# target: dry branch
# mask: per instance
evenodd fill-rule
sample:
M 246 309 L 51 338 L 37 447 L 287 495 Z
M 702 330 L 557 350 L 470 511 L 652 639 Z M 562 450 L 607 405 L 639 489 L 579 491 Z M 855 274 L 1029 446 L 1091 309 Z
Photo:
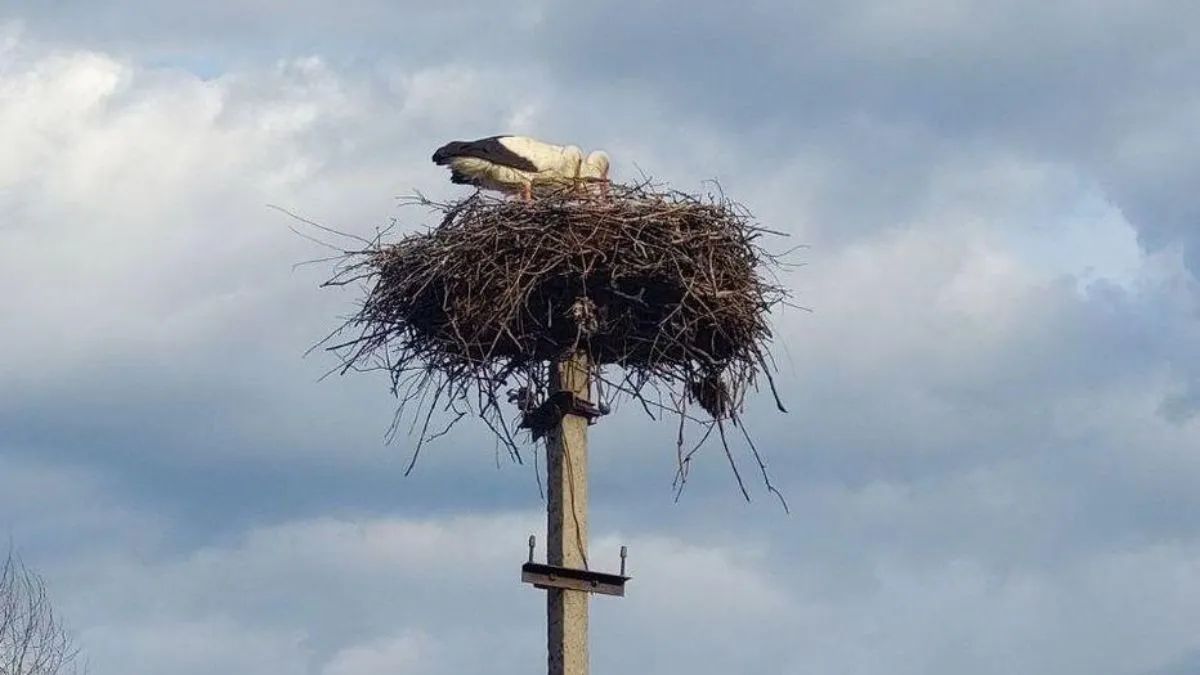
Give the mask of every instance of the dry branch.
M 79 671 L 71 667 L 79 652 L 72 638 L 54 612 L 42 578 L 27 568 L 13 552 L 0 561 L 0 675 L 56 675 Z

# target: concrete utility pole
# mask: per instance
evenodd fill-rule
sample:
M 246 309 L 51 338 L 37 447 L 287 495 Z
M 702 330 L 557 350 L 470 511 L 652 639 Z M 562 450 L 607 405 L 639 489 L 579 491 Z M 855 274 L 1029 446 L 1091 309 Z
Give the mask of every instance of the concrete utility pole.
M 625 583 L 625 547 L 621 547 L 621 570 L 619 575 L 590 570 L 587 551 L 588 531 L 587 430 L 589 424 L 603 413 L 590 401 L 589 360 L 582 351 L 555 363 L 553 389 L 542 406 L 526 413 L 523 426 L 545 435 L 548 461 L 547 564 L 533 562 L 535 537 L 529 537 L 529 561 L 522 566 L 522 580 L 547 591 L 548 647 L 548 671 L 550 675 L 587 675 L 589 668 L 588 628 L 589 595 L 593 593 L 623 596 Z
M 568 410 L 547 434 L 548 482 L 547 563 L 552 566 L 588 570 L 587 544 L 588 534 L 587 431 L 589 418 Z M 587 675 L 589 661 L 588 644 L 589 592 L 549 587 L 547 591 L 549 675 Z M 556 390 L 569 392 L 578 400 L 589 401 L 590 387 L 587 356 L 578 351 L 573 357 L 556 364 L 557 374 Z

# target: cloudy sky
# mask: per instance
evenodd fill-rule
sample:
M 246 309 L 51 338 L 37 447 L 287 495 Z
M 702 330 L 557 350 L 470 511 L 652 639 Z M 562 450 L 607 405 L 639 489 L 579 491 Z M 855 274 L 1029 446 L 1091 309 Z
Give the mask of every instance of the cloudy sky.
M 746 413 L 793 511 L 786 516 L 757 484 L 743 503 L 720 453 L 702 454 L 687 493 L 673 502 L 673 430 L 627 405 L 593 431 L 593 558 L 630 546 L 630 596 L 593 602 L 594 672 L 897 675 L 1182 675 L 1200 672 L 1200 204 L 1200 50 L 1195 3 L 1171 0 L 744 2 L 469 3 L 108 0 L 9 0 L 0 10 L 0 530 L 45 577 L 97 675 L 252 673 L 326 675 L 528 673 L 543 667 L 543 596 L 516 581 L 527 535 L 543 525 L 533 467 L 509 464 L 478 425 L 466 425 L 427 450 L 412 477 L 402 477 L 411 441 L 383 442 L 393 404 L 380 377 L 321 378 L 333 360 L 303 353 L 353 305 L 353 294 L 317 289 L 328 268 L 292 266 L 325 252 L 292 232 L 274 203 L 341 230 L 367 235 L 397 217 L 403 229 L 420 227 L 424 215 L 398 209 L 395 198 L 416 188 L 433 195 L 462 194 L 427 157 L 444 140 L 518 131 L 610 150 L 617 179 L 645 171 L 687 190 L 713 178 L 804 249 L 805 266 L 785 278 L 807 308 L 776 314 L 778 378 L 790 415 L 756 398 Z

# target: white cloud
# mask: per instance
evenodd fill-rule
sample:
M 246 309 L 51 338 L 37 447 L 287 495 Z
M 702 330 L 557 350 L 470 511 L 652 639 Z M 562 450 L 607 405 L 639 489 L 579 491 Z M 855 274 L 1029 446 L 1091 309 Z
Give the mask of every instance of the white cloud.
M 367 644 L 351 646 L 337 653 L 322 670 L 322 675 L 386 675 L 410 673 L 429 672 L 428 668 L 422 669 L 421 664 L 425 661 L 426 655 L 430 648 L 428 636 L 418 633 L 406 633 L 397 636 Z
M 208 673 L 277 673 L 281 675 L 300 675 L 310 672 L 307 667 L 307 654 L 299 635 L 274 632 L 231 622 L 219 617 L 194 621 L 159 617 L 143 623 L 122 624 L 115 622 L 89 627 L 80 633 L 80 642 L 87 647 L 86 661 L 90 671 L 150 675 L 168 672 L 184 675 L 202 675 Z
M 625 538 L 603 533 L 593 545 L 593 558 L 598 562 L 621 541 L 631 548 L 629 596 L 593 599 L 592 644 L 596 669 L 716 673 L 736 667 L 773 673 L 839 670 L 876 673 L 978 672 L 983 674 L 1081 672 L 1134 673 L 1184 655 L 1197 646 L 1191 626 L 1200 619 L 1199 550 L 1194 545 L 1156 544 L 1063 561 L 1042 571 L 1008 568 L 970 557 L 925 562 L 892 556 L 867 541 L 859 554 L 865 576 L 850 585 L 829 585 L 827 559 L 817 546 L 799 558 L 754 533 L 744 533 L 738 547 L 702 546 L 648 532 Z M 254 529 L 239 538 L 184 555 L 127 556 L 79 560 L 53 573 L 71 584 L 57 588 L 97 672 L 258 672 L 370 675 L 382 671 L 435 675 L 463 672 L 521 672 L 538 667 L 544 654 L 542 593 L 517 582 L 525 534 L 539 519 L 532 514 L 501 514 L 490 517 L 317 519 Z
M 0 228 L 0 266 L 7 291 L 0 298 L 7 348 L 0 359 L 6 405 L 12 410 L 32 402 L 82 398 L 85 408 L 162 403 L 203 390 L 230 396 L 205 415 L 240 437 L 267 435 L 311 445 L 313 427 L 293 430 L 250 413 L 232 399 L 253 398 L 270 407 L 323 409 L 341 384 L 302 388 L 311 398 L 295 401 L 296 383 L 310 384 L 335 364 L 324 353 L 303 362 L 300 354 L 330 330 L 348 307 L 350 297 L 314 288 L 328 269 L 309 267 L 292 272 L 293 264 L 329 253 L 287 231 L 293 222 L 265 205 L 278 204 L 347 231 L 366 233 L 388 222 L 395 195 L 436 179 L 433 195 L 450 187 L 427 159 L 430 148 L 456 124 L 478 123 L 496 113 L 528 116 L 530 103 L 519 96 L 485 96 L 506 73 L 460 67 L 382 71 L 353 79 L 331 71 L 320 58 L 305 58 L 207 80 L 179 71 L 148 68 L 92 51 L 52 48 L 26 40 L 13 44 L 0 89 L 0 207 L 10 216 Z M 377 449 L 390 406 L 377 380 L 366 408 L 362 435 Z M 150 416 L 164 421 L 176 414 L 165 410 Z M 319 413 L 298 415 L 316 425 Z M 147 431 L 169 426 L 150 422 Z

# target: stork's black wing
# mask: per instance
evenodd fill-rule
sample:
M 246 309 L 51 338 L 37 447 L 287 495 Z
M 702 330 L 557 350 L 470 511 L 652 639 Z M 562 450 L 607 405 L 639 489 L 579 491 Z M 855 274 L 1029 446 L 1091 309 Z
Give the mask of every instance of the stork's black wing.
M 478 158 L 496 164 L 526 171 L 537 171 L 538 167 L 530 160 L 506 147 L 500 140 L 506 136 L 495 136 L 471 141 L 453 141 L 437 149 L 432 157 L 432 161 L 441 166 L 449 164 L 453 159 L 465 157 Z

